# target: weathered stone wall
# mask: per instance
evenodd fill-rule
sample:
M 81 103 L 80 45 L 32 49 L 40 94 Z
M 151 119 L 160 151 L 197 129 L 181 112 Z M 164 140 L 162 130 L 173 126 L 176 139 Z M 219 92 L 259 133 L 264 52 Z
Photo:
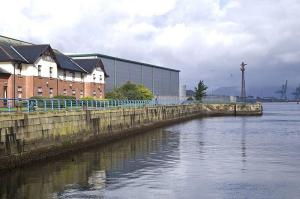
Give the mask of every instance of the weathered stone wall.
M 124 137 L 134 133 L 142 132 L 148 129 L 168 123 L 200 116 L 235 115 L 262 115 L 262 108 L 261 104 L 218 104 L 207 105 L 201 104 L 193 105 L 161 106 L 152 107 L 124 108 L 105 110 L 69 111 L 38 113 L 29 113 L 0 115 L 0 169 L 11 168 L 36 160 L 37 160 L 93 145 Z

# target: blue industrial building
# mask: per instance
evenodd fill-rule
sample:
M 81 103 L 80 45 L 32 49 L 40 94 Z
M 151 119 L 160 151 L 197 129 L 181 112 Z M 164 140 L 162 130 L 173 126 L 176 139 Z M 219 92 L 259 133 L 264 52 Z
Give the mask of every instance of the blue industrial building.
M 179 70 L 172 69 L 155 65 L 134 61 L 111 56 L 100 54 L 95 53 L 93 54 L 71 54 L 67 55 L 74 59 L 79 58 L 100 58 L 103 63 L 107 73 L 108 73 L 110 78 L 106 79 L 105 91 L 110 91 L 114 88 L 122 85 L 128 81 L 139 84 L 142 84 L 151 89 L 154 94 L 160 98 L 179 98 Z

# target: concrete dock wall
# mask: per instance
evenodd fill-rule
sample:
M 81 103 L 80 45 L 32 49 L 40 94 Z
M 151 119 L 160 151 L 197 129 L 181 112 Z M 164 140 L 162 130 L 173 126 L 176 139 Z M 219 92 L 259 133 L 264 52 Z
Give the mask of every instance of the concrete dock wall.
M 13 168 L 27 163 L 79 149 L 108 142 L 114 140 L 136 133 L 141 133 L 149 129 L 188 119 L 195 117 L 233 115 L 262 115 L 262 108 L 261 104 L 195 104 L 191 105 L 161 106 L 150 107 L 124 108 L 105 110 L 67 111 L 40 113 L 0 114 L 0 170 L 9 168 Z

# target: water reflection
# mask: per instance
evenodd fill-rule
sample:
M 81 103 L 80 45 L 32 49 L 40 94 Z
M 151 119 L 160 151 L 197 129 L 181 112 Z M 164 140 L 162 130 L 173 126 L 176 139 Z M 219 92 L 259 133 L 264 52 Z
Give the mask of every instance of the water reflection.
M 117 180 L 124 178 L 134 178 L 131 174 L 140 170 L 151 169 L 158 167 L 172 167 L 178 157 L 179 135 L 162 129 L 158 129 L 150 133 L 143 134 L 120 141 L 97 149 L 93 149 L 86 152 L 59 160 L 28 167 L 23 169 L 19 169 L 4 175 L 0 176 L 1 185 L 0 188 L 0 194 L 1 198 L 34 198 L 61 197 L 66 193 L 84 190 L 99 190 L 103 189 L 110 184 L 114 185 Z M 110 190 L 118 187 L 110 186 Z
M 247 118 L 242 118 L 241 123 L 241 148 L 242 160 L 243 166 L 242 170 L 245 170 L 246 158 L 247 154 L 246 156 L 246 122 Z
M 300 106 L 293 104 L 270 104 L 264 106 L 265 110 L 264 117 L 223 117 L 201 118 L 156 130 L 108 145 L 104 147 L 94 149 L 71 156 L 35 166 L 17 170 L 5 175 L 0 176 L 0 198 L 138 198 L 229 198 L 300 198 L 300 134 L 298 129 L 300 125 Z

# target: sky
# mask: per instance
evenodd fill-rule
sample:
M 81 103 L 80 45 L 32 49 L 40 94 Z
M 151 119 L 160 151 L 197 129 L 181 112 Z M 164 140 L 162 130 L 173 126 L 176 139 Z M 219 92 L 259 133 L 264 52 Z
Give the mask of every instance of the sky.
M 0 0 L 1 5 L 0 20 L 0 35 L 8 36 L 35 43 L 50 43 L 52 47 L 67 53 L 100 53 L 155 64 L 180 70 L 180 84 L 186 84 L 188 88 L 193 88 L 199 80 L 203 80 L 210 88 L 227 87 L 239 87 L 241 74 L 239 66 L 242 61 L 246 61 L 246 83 L 247 87 L 261 88 L 275 85 L 279 88 L 287 79 L 292 86 L 300 85 L 300 0 L 294 0 L 109 0 L 9 0 Z

